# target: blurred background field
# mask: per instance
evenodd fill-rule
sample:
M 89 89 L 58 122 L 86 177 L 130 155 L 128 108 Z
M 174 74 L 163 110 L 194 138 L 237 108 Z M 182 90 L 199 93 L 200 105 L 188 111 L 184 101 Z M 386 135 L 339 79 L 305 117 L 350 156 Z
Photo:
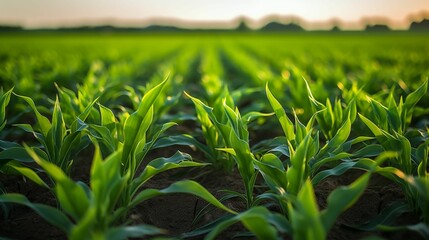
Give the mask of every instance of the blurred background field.
M 272 76 L 281 78 L 283 73 L 294 67 L 298 68 L 304 77 L 311 81 L 330 81 L 354 80 L 366 82 L 370 84 L 385 84 L 389 87 L 396 82 L 405 82 L 407 85 L 420 82 L 428 73 L 429 60 L 425 55 L 429 49 L 429 34 L 423 33 L 402 32 L 380 33 L 354 32 L 337 33 L 327 32 L 277 33 L 148 33 L 144 34 L 132 33 L 24 33 L 2 34 L 0 40 L 0 79 L 5 89 L 15 85 L 17 91 L 28 91 L 24 85 L 28 84 L 36 86 L 32 90 L 45 86 L 47 91 L 52 90 L 54 81 L 69 88 L 82 82 L 93 64 L 97 63 L 103 65 L 103 71 L 120 71 L 109 75 L 109 78 L 124 78 L 124 84 L 139 80 L 143 81 L 161 65 L 169 60 L 174 61 L 191 49 L 193 55 L 190 60 L 196 64 L 189 72 L 195 75 L 201 74 L 198 64 L 207 48 L 214 48 L 223 58 L 222 64 L 231 65 L 231 70 L 240 71 L 240 66 L 234 66 L 226 56 L 228 48 L 236 48 L 262 68 L 266 67 Z M 233 83 L 234 79 L 224 79 Z

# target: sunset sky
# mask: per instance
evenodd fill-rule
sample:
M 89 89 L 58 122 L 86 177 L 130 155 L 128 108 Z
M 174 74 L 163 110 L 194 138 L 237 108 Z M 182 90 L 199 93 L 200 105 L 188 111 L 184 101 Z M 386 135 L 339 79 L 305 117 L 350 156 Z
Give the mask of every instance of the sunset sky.
M 84 24 L 111 23 L 122 25 L 137 25 L 147 22 L 151 19 L 158 18 L 178 19 L 185 21 L 196 21 L 204 23 L 230 21 L 238 17 L 244 16 L 255 21 L 257 26 L 257 21 L 268 15 L 275 14 L 283 16 L 296 16 L 308 22 L 329 22 L 336 18 L 344 21 L 344 25 L 354 28 L 360 20 L 370 17 L 389 20 L 389 23 L 397 28 L 407 27 L 409 23 L 408 18 L 412 13 L 417 17 L 425 12 L 429 12 L 429 0 L 331 0 L 327 1 L 305 0 L 298 1 L 278 0 L 218 0 L 214 1 L 204 0 L 122 0 L 78 0 L 70 1 L 48 0 L 0 0 L 0 23 L 19 24 L 29 28 L 80 25 Z

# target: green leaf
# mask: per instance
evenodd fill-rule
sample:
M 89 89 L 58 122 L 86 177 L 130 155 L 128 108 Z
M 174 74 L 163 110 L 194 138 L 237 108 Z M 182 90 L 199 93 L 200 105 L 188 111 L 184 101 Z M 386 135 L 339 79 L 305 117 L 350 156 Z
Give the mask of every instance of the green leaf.
M 127 182 L 129 175 L 121 176 L 121 163 L 120 161 L 121 151 L 117 151 L 110 155 L 103 161 L 100 150 L 97 144 L 96 144 L 90 176 L 90 182 L 93 195 L 93 198 L 91 202 L 92 206 L 98 209 L 99 214 L 109 215 L 114 209 L 118 200 L 123 192 Z M 105 217 L 103 220 L 110 223 Z
M 404 103 L 404 108 L 407 109 L 411 110 L 420 99 L 427 93 L 428 85 L 428 80 L 426 80 L 420 87 L 406 97 L 406 99 Z
M 193 167 L 204 166 L 208 165 L 204 163 L 199 163 L 191 161 L 192 157 L 188 154 L 177 151 L 174 155 L 168 158 L 158 158 L 152 161 L 148 164 L 140 175 L 140 176 L 133 180 L 131 190 L 133 196 L 143 184 L 148 180 L 154 176 L 162 172 L 173 169 L 187 167 Z
M 10 99 L 10 96 L 13 90 L 13 88 L 8 91 L 0 96 L 0 131 L 5 127 L 6 123 L 6 107 L 9 103 Z M 1 93 L 3 93 L 3 91 L 0 92 Z
M 313 185 L 316 185 L 324 179 L 330 176 L 337 176 L 341 175 L 347 171 L 351 169 L 359 169 L 368 171 L 373 172 L 393 174 L 399 174 L 400 171 L 394 168 L 388 169 L 390 168 L 382 168 L 378 166 L 384 162 L 384 161 L 390 158 L 394 158 L 398 155 L 394 152 L 382 152 L 375 160 L 364 158 L 362 158 L 357 161 L 346 161 L 338 165 L 331 169 L 325 170 L 319 172 L 313 177 L 312 181 Z
M 387 115 L 388 109 L 383 105 L 379 102 L 375 100 L 370 98 L 370 103 L 375 117 L 377 121 L 377 124 L 379 124 L 383 130 L 387 131 L 388 129 L 388 117 Z
M 61 146 L 65 135 L 66 135 L 66 129 L 65 124 L 59 102 L 58 97 L 55 102 L 54 108 L 52 116 L 52 130 L 51 128 L 52 134 L 52 143 L 54 144 L 51 149 L 58 149 L 54 152 L 58 152 L 58 150 Z M 59 155 L 55 157 L 59 158 Z
M 21 147 L 20 145 L 14 142 L 0 140 L 0 149 L 5 150 L 11 148 L 17 147 Z
M 28 154 L 25 148 L 21 147 L 12 147 L 14 148 L 9 148 L 4 150 L 1 152 L 0 153 L 0 163 L 4 161 L 5 160 L 16 160 L 16 161 L 29 163 L 34 162 L 32 157 Z
M 270 187 L 271 189 L 276 191 L 279 193 L 284 193 L 287 188 L 288 180 L 284 166 L 280 159 L 273 154 L 269 153 L 262 156 L 261 160 L 255 160 L 254 162 L 258 168 L 264 178 L 266 182 Z
M 337 176 L 341 175 L 358 164 L 357 162 L 347 161 L 349 162 L 344 162 L 338 165 L 331 169 L 325 170 L 319 172 L 314 176 L 312 180 L 312 184 L 315 186 L 322 181 L 328 177 L 333 176 Z
M 110 228 L 104 235 L 105 239 L 108 240 L 116 240 L 132 238 L 141 238 L 145 237 L 149 235 L 155 235 L 164 234 L 168 233 L 165 230 L 158 228 L 154 226 L 143 224 L 139 224 L 141 225 L 129 226 L 122 226 Z
M 194 195 L 203 199 L 209 203 L 223 210 L 233 214 L 237 214 L 233 210 L 229 209 L 220 202 L 209 192 L 202 186 L 198 183 L 194 181 L 188 180 L 179 181 L 162 190 L 148 189 L 144 190 L 134 197 L 128 208 L 131 208 L 142 202 L 146 200 L 157 196 L 169 194 L 174 193 L 184 193 Z
M 405 172 L 407 174 L 412 174 L 413 164 L 411 158 L 411 145 L 408 139 L 401 135 L 397 134 L 397 139 L 399 140 L 400 144 L 400 153 L 399 157 L 400 163 L 399 162 L 401 170 Z
M 423 238 L 424 239 L 429 239 L 429 227 L 427 224 L 423 223 L 418 223 L 413 225 L 397 226 L 389 226 L 381 225 L 377 228 L 382 231 L 402 231 L 407 230 L 416 232 L 420 234 Z
M 340 128 L 337 132 L 335 136 L 330 140 L 329 141 L 328 145 L 332 146 L 332 147 L 341 145 L 346 141 L 350 134 L 351 128 L 351 124 L 349 116 L 347 119 Z
M 144 136 L 152 121 L 153 115 L 153 105 L 156 99 L 160 94 L 162 90 L 168 79 L 167 77 L 165 80 L 153 88 L 148 91 L 143 97 L 138 107 L 137 111 L 128 117 L 125 123 L 124 130 L 124 142 L 122 159 L 122 163 L 126 166 L 125 168 L 131 167 L 131 169 L 138 166 L 132 166 L 132 162 L 130 167 L 128 161 L 131 154 L 137 146 Z
M 170 128 L 177 125 L 177 123 L 173 122 L 167 122 L 162 125 L 161 129 L 157 130 L 156 129 L 154 134 L 153 134 L 152 138 L 149 142 L 145 144 L 143 149 L 136 148 L 136 157 L 138 165 L 140 165 L 141 161 L 145 158 L 146 154 L 151 150 L 157 141 L 160 136 L 166 131 Z
M 294 155 L 290 157 L 291 165 L 287 171 L 288 185 L 287 192 L 294 195 L 298 194 L 299 190 L 307 177 L 308 171 L 308 161 L 309 159 L 307 155 L 309 148 L 311 137 L 309 133 L 304 139 L 298 146 Z
M 26 132 L 30 133 L 34 133 L 33 127 L 29 124 L 16 124 L 12 125 L 15 126 L 25 131 Z
M 98 101 L 99 97 L 96 98 L 87 105 L 84 109 L 77 117 L 77 118 L 83 120 L 81 121 L 85 121 L 90 114 L 93 107 L 96 102 Z
M 313 239 L 325 239 L 327 233 L 329 229 L 324 228 L 324 226 L 320 216 L 317 203 L 312 185 L 309 179 L 307 179 L 300 190 L 295 201 L 292 201 L 292 205 L 289 205 L 289 215 L 292 226 L 293 234 L 293 238 L 298 240 Z
M 368 127 L 376 137 L 380 137 L 384 136 L 384 135 L 381 129 L 375 124 L 364 116 L 359 113 L 360 114 L 358 114 L 360 118 Z
M 37 120 L 41 130 L 44 136 L 47 136 L 49 131 L 51 128 L 51 124 L 49 120 L 45 116 L 41 115 L 39 111 L 37 110 L 36 106 L 31 98 L 24 96 L 18 95 L 14 93 L 17 97 L 21 98 L 29 104 L 33 111 L 36 115 Z
M 101 120 L 101 125 L 108 128 L 110 132 L 113 132 L 115 128 L 116 119 L 112 111 L 108 108 L 100 104 L 99 105 Z
M 7 168 L 11 168 L 12 169 L 18 173 L 26 177 L 35 183 L 39 185 L 44 187 L 49 188 L 49 187 L 37 174 L 37 173 L 30 168 L 25 166 L 19 162 L 15 161 L 9 161 L 6 165 L 2 167 L 2 171 L 8 171 Z M 3 169 L 6 168 L 6 170 Z
M 24 195 L 18 194 L 4 194 L 0 196 L 0 202 L 7 203 L 14 203 L 24 205 L 32 209 L 40 215 L 44 219 L 51 224 L 68 234 L 70 233 L 72 228 L 73 224 L 66 215 L 57 209 L 50 206 L 35 203 L 31 203 Z
M 214 239 L 218 235 L 224 230 L 235 223 L 240 222 L 249 230 L 259 239 L 281 239 L 277 234 L 277 230 L 270 222 L 271 217 L 272 213 L 268 211 L 265 207 L 260 206 L 256 206 L 251 208 L 246 211 L 226 220 L 219 222 L 214 228 L 204 239 L 207 240 Z
M 375 157 L 379 155 L 386 150 L 380 145 L 378 144 L 371 144 L 364 147 L 353 153 L 353 157 Z
M 284 109 L 274 96 L 272 94 L 269 89 L 268 84 L 266 86 L 266 94 L 271 106 L 273 109 L 280 123 L 284 133 L 288 141 L 291 141 L 295 139 L 295 135 L 294 128 L 293 124 L 289 118 L 288 118 Z
M 371 173 L 365 173 L 352 183 L 348 186 L 339 187 L 332 192 L 328 197 L 327 202 L 327 208 L 321 212 L 321 218 L 324 225 L 324 228 L 327 232 L 332 227 L 336 220 L 339 215 L 347 209 L 351 207 L 359 198 L 363 193 L 367 186 L 371 175 Z
M 122 163 L 124 167 L 124 171 L 129 169 L 134 172 L 137 167 L 134 156 L 136 149 L 139 145 L 143 148 L 146 140 L 146 133 L 150 126 L 152 122 L 153 118 L 153 106 L 148 109 L 148 111 L 143 115 L 139 115 L 139 113 L 135 112 L 128 117 L 125 122 L 124 131 L 124 142 L 122 154 Z
M 351 156 L 349 153 L 341 152 L 341 153 L 330 156 L 319 160 L 313 164 L 310 163 L 311 168 L 311 172 L 313 173 L 317 172 L 320 168 L 322 166 L 330 162 L 346 159 L 347 159 Z
M 273 115 L 276 113 L 269 113 L 253 112 L 249 112 L 242 117 L 242 121 L 246 124 L 253 121 L 258 118 L 264 117 L 268 117 Z
M 236 152 L 235 152 L 234 148 L 216 148 L 216 150 L 220 151 L 225 152 L 232 155 L 233 156 L 237 156 Z
M 372 231 L 380 229 L 384 225 L 389 225 L 394 224 L 394 223 L 398 217 L 404 213 L 410 212 L 413 210 L 411 209 L 410 209 L 409 205 L 402 202 L 395 202 L 386 208 L 382 209 L 382 210 L 376 217 L 372 219 L 368 222 L 360 225 L 355 226 L 351 226 L 351 227 L 364 231 Z
M 89 129 L 90 135 L 96 139 L 98 143 L 105 147 L 106 150 L 107 148 L 107 154 L 109 154 L 113 153 L 116 149 L 116 142 L 113 136 L 112 137 L 112 132 L 106 127 L 93 124 L 91 124 L 90 126 L 89 124 Z
M 25 145 L 25 148 L 30 156 L 37 162 L 55 182 L 55 190 L 57 198 L 61 206 L 74 220 L 78 221 L 84 215 L 87 210 L 89 206 L 89 201 L 87 197 L 86 193 L 82 186 L 78 184 L 73 181 L 57 166 L 40 158 L 32 149 Z
M 89 208 L 88 210 L 82 218 L 76 223 L 68 237 L 71 240 L 76 240 L 85 239 L 83 240 L 97 239 L 97 238 L 100 233 L 101 232 L 95 231 L 94 232 L 94 228 L 96 224 L 97 219 L 96 217 L 97 213 L 97 209 L 95 208 Z
M 426 142 L 420 145 L 417 149 L 417 155 L 420 161 L 419 165 L 418 166 L 418 176 L 423 177 L 425 177 L 429 175 L 427 170 L 428 164 L 429 141 L 426 141 Z
M 315 99 L 311 91 L 311 89 L 306 79 L 303 79 L 306 85 L 307 93 L 308 97 L 316 111 L 320 111 L 326 108 L 325 106 Z
M 187 134 L 183 134 L 181 135 L 167 136 L 159 138 L 155 143 L 151 149 L 162 148 L 176 145 L 187 146 L 188 146 L 192 148 L 195 147 L 199 150 L 203 152 L 206 156 L 211 156 L 211 152 L 207 145 L 201 143 L 193 137 Z

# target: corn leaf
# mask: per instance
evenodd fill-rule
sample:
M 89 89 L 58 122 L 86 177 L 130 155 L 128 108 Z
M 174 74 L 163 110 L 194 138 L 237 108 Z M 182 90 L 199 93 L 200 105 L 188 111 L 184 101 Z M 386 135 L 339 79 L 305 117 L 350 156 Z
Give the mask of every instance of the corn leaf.
M 25 148 L 21 147 L 12 147 L 14 148 L 9 148 L 4 150 L 1 152 L 0 153 L 0 163 L 3 163 L 12 160 L 16 160 L 16 161 L 29 163 L 34 162 L 33 158 L 28 154 Z
M 291 141 L 295 139 L 295 135 L 293 123 L 291 121 L 287 116 L 285 111 L 283 107 L 282 106 L 272 94 L 269 89 L 268 84 L 266 86 L 266 94 L 271 106 L 273 109 L 277 117 L 285 135 L 288 141 Z
M 0 132 L 5 127 L 6 123 L 6 107 L 9 103 L 10 99 L 10 96 L 13 90 L 13 88 L 3 94 L 3 91 L 1 91 L 2 95 L 0 97 Z
M 235 212 L 225 206 L 219 201 L 209 192 L 202 186 L 198 183 L 194 181 L 188 180 L 182 180 L 184 181 L 179 181 L 162 190 L 148 189 L 144 190 L 135 196 L 129 206 L 130 208 L 135 206 L 140 203 L 148 199 L 158 196 L 174 193 L 184 193 L 194 195 L 203 199 L 209 203 L 221 209 L 230 213 L 235 214 Z
M 48 188 L 50 187 L 39 177 L 35 171 L 30 168 L 25 166 L 21 163 L 17 161 L 11 160 L 13 161 L 10 161 L 5 165 L 0 168 L 2 172 L 6 173 L 10 173 L 14 172 L 26 177 L 35 183 L 39 185 Z
M 89 206 L 89 201 L 87 197 L 86 193 L 82 186 L 78 184 L 73 181 L 57 166 L 40 158 L 31 148 L 25 146 L 28 153 L 47 173 L 55 182 L 55 189 L 57 198 L 60 204 L 64 211 L 70 215 L 73 219 L 78 220 L 82 218 L 87 210 Z
M 244 212 L 237 215 L 231 218 L 225 220 L 218 223 L 204 239 L 206 240 L 215 239 L 217 235 L 230 226 L 238 222 L 242 222 L 243 225 L 249 230 L 259 239 L 280 239 L 280 237 L 278 236 L 276 228 L 272 225 L 269 220 L 272 213 L 268 211 L 265 207 L 257 206 L 258 207 L 253 207 Z
M 287 187 L 288 180 L 284 166 L 280 159 L 272 153 L 269 153 L 262 156 L 261 160 L 255 160 L 254 162 L 261 173 L 264 179 L 268 185 L 271 189 L 279 192 L 280 193 L 286 191 Z
M 411 210 L 409 206 L 403 202 L 395 202 L 390 205 L 382 210 L 377 216 L 366 223 L 355 226 L 349 226 L 363 231 L 370 231 L 377 230 L 383 228 L 383 226 L 387 226 L 395 223 L 395 220 L 401 215 L 405 213 L 413 211 Z
M 122 226 L 110 228 L 104 235 L 103 237 L 107 240 L 117 240 L 133 238 L 142 238 L 151 235 L 155 235 L 164 234 L 168 233 L 164 230 L 150 225 L 143 224 L 139 224 L 141 225 L 129 226 Z
M 293 238 L 297 240 L 314 239 L 325 239 L 327 232 L 320 217 L 316 199 L 314 193 L 312 185 L 310 181 L 306 180 L 299 192 L 295 201 L 292 201 L 292 204 L 289 204 L 289 215 L 292 226 L 293 234 Z
M 193 158 L 188 154 L 177 151 L 174 155 L 168 158 L 158 158 L 149 162 L 147 166 L 146 166 L 141 174 L 136 178 L 133 181 L 131 188 L 132 195 L 134 195 L 139 188 L 148 180 L 154 176 L 165 171 L 178 168 L 189 167 L 193 167 L 206 166 L 206 163 L 201 163 L 190 161 Z
M 5 203 L 14 203 L 24 205 L 32 209 L 36 212 L 45 220 L 51 224 L 57 227 L 66 233 L 70 233 L 72 228 L 73 224 L 64 213 L 57 209 L 53 207 L 41 204 L 31 203 L 24 195 L 18 194 L 4 194 L 0 196 L 0 202 Z
M 156 99 L 161 92 L 168 79 L 168 78 L 147 92 L 142 99 L 136 112 L 129 116 L 126 121 L 124 128 L 124 142 L 122 156 L 122 162 L 127 168 L 129 164 L 128 161 L 135 148 L 145 135 L 147 129 L 148 129 L 153 117 L 153 105 Z M 131 166 L 131 168 L 138 166 Z
M 35 114 L 39 125 L 42 132 L 44 136 L 48 136 L 48 132 L 51 128 L 51 124 L 49 120 L 49 119 L 42 115 L 40 113 L 37 109 L 35 104 L 31 98 L 24 96 L 18 95 L 14 93 L 17 97 L 21 98 L 29 104 Z
M 328 197 L 327 204 L 327 208 L 321 212 L 321 217 L 324 228 L 327 231 L 332 227 L 335 222 L 336 218 L 343 212 L 354 204 L 359 198 L 363 193 L 369 181 L 370 173 L 365 173 L 351 184 L 347 186 L 340 187 L 333 191 Z

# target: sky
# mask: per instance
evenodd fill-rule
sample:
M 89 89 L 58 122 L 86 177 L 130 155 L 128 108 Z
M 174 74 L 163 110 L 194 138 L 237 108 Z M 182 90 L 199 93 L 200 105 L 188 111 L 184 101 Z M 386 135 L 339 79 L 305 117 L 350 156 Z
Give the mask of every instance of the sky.
M 169 19 L 173 22 L 178 22 L 174 19 L 190 22 L 196 22 L 202 25 L 210 23 L 215 25 L 221 22 L 230 21 L 239 17 L 251 18 L 250 25 L 258 26 L 265 16 L 274 14 L 282 16 L 296 16 L 308 23 L 316 22 L 323 23 L 331 22 L 335 19 L 343 20 L 342 24 L 353 28 L 360 20 L 372 17 L 377 17 L 378 21 L 389 23 L 397 28 L 408 27 L 410 14 L 414 14 L 416 18 L 424 12 L 429 13 L 429 0 L 306 0 L 214 0 L 115 0 L 0 0 L 0 23 L 18 24 L 28 28 L 43 27 L 71 26 L 76 25 L 105 23 L 121 25 L 137 25 L 149 22 L 154 19 Z

